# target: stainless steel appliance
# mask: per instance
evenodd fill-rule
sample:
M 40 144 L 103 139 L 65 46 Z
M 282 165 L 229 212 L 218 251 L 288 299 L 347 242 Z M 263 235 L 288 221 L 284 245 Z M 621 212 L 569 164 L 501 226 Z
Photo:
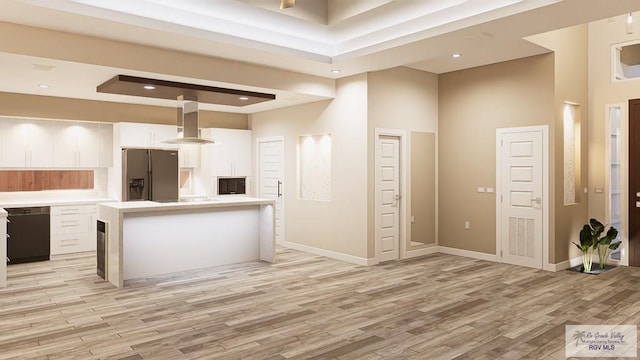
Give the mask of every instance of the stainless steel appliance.
M 178 150 L 147 149 L 122 149 L 123 163 L 123 201 L 148 200 L 162 202 L 167 202 L 178 201 L 179 184 L 178 183 L 179 170 L 178 163 Z
M 7 264 L 14 264 L 31 262 L 49 260 L 50 256 L 50 209 L 47 205 L 42 207 L 5 208 L 8 213 L 7 222 Z
M 218 177 L 218 195 L 244 194 L 246 194 L 246 177 Z
M 97 275 L 106 280 L 105 274 L 106 266 L 106 247 L 107 227 L 107 223 L 97 219 L 97 249 L 96 253 L 97 257 L 96 261 L 97 267 L 96 271 Z

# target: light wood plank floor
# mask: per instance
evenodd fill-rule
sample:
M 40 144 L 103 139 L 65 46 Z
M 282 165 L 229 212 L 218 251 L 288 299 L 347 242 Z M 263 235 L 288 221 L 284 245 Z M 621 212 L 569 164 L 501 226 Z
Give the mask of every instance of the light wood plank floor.
M 567 271 L 554 273 L 442 254 L 370 267 L 363 267 L 283 248 L 277 250 L 277 264 L 254 262 L 128 282 L 125 289 L 116 289 L 95 275 L 95 261 L 92 254 L 67 255 L 51 261 L 9 266 L 9 288 L 0 289 L 0 359 L 384 359 L 564 359 L 564 324 L 637 324 L 640 320 L 640 268 L 618 268 L 602 275 L 593 276 Z

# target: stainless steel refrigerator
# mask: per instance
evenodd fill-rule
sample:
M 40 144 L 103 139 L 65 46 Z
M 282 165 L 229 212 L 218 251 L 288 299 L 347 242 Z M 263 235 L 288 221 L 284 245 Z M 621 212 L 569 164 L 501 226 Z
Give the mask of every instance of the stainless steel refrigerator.
M 122 149 L 123 171 L 123 201 L 148 200 L 162 202 L 167 202 L 178 201 L 179 195 L 179 182 L 178 150 L 140 149 Z

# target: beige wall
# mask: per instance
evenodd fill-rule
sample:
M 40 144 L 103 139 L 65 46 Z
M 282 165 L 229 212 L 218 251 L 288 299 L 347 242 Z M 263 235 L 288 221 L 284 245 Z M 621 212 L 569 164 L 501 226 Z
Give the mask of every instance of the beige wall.
M 605 157 L 607 152 L 605 146 L 606 128 L 605 105 L 610 104 L 621 104 L 627 109 L 629 99 L 640 98 L 640 79 L 611 82 L 611 45 L 621 43 L 633 41 L 640 41 L 640 33 L 627 34 L 625 30 L 625 16 L 615 17 L 612 21 L 605 20 L 589 23 L 589 99 L 590 103 L 589 112 L 589 182 L 591 186 L 589 196 L 590 205 L 589 210 L 589 216 L 601 219 L 606 219 L 606 209 L 605 196 L 607 189 L 602 193 L 594 193 L 593 188 L 605 188 L 605 178 L 606 164 Z
M 399 129 L 406 131 L 405 141 L 407 160 L 406 158 L 407 170 L 406 175 L 407 187 L 402 195 L 405 200 L 402 204 L 409 215 L 404 219 L 407 225 L 407 242 L 411 241 L 411 231 L 410 214 L 412 195 L 411 142 L 411 131 L 436 134 L 438 130 L 438 76 L 431 73 L 403 67 L 399 67 L 382 71 L 369 73 L 368 80 L 368 114 L 369 118 L 368 131 L 368 144 L 370 150 L 375 148 L 375 128 Z M 368 219 L 369 257 L 375 257 L 375 223 L 374 219 L 375 205 L 375 156 L 374 151 L 369 151 L 368 158 L 368 175 L 369 201 Z M 435 224 L 435 219 L 424 219 L 425 223 Z M 428 154 L 424 154 L 427 162 Z
M 341 253 L 361 258 L 367 258 L 367 157 L 368 153 L 367 138 L 367 74 L 362 74 L 338 80 L 335 99 L 250 115 L 250 126 L 253 131 L 254 139 L 272 136 L 284 136 L 285 153 L 284 157 L 285 241 Z M 298 195 L 297 170 L 297 147 L 299 135 L 332 134 L 331 201 L 300 200 Z
M 436 153 L 436 137 L 434 133 L 421 132 L 411 131 L 411 161 L 410 165 L 411 175 L 411 191 L 410 202 L 409 237 L 408 241 L 426 244 L 436 244 L 437 217 L 436 198 L 437 198 Z
M 584 224 L 588 221 L 588 197 L 584 195 L 583 188 L 587 188 L 588 162 L 588 135 L 587 130 L 588 108 L 588 28 L 586 24 L 572 27 L 534 36 L 530 40 L 554 51 L 555 57 L 555 137 L 550 139 L 553 151 L 555 164 L 550 164 L 556 173 L 552 172 L 551 177 L 555 183 L 554 212 L 552 210 L 552 229 L 554 229 L 555 245 L 550 248 L 550 263 L 557 263 L 580 256 L 580 251 L 570 242 L 579 240 L 579 232 Z M 576 158 L 578 166 L 577 173 L 576 196 L 578 203 L 573 205 L 564 205 L 564 173 L 563 110 L 566 101 L 578 105 L 576 121 L 580 130 L 576 140 L 581 142 L 580 152 Z
M 606 160 L 607 152 L 605 139 L 607 135 L 606 123 L 607 122 L 605 105 L 621 104 L 624 110 L 623 121 L 627 123 L 628 100 L 640 98 L 640 79 L 611 82 L 611 45 L 630 42 L 640 42 L 640 33 L 627 34 L 625 27 L 626 15 L 610 19 L 593 22 L 589 24 L 589 120 L 588 128 L 589 134 L 589 169 L 588 176 L 589 186 L 589 216 L 609 223 L 608 209 L 606 171 Z M 622 230 L 623 244 L 628 241 L 628 230 L 625 225 L 628 212 L 626 206 L 629 193 L 627 177 L 622 178 L 623 219 Z M 622 150 L 626 158 L 628 152 L 628 140 L 626 132 L 623 132 L 623 145 Z M 628 174 L 628 165 L 623 163 L 622 175 Z M 602 193 L 595 193 L 596 188 L 604 189 Z M 638 13 L 634 13 L 635 18 L 638 19 Z
M 92 121 L 103 122 L 137 122 L 163 124 L 176 124 L 177 118 L 177 110 L 173 108 L 99 101 L 19 94 L 0 92 L 0 116 L 8 116 Z M 200 127 L 214 127 L 244 129 L 248 129 L 248 116 L 243 114 L 226 113 L 207 111 L 199 111 Z
M 496 141 L 496 128 L 539 125 L 549 125 L 552 135 L 555 111 L 554 105 L 554 56 L 548 54 L 444 74 L 439 77 L 439 126 L 438 131 L 439 195 L 438 206 L 439 230 L 438 239 L 439 245 L 484 253 L 495 254 L 496 232 L 496 211 L 494 194 L 478 193 L 477 187 L 495 187 L 496 165 L 495 155 Z M 464 230 L 464 221 L 471 221 L 471 230 Z

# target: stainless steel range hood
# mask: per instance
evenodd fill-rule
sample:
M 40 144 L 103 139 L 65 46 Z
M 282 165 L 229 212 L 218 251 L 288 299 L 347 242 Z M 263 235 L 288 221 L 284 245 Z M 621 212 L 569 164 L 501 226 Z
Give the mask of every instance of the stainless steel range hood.
M 178 97 L 177 120 L 178 129 L 182 129 L 183 136 L 173 139 L 164 141 L 164 143 L 177 144 L 211 144 L 215 142 L 210 139 L 204 139 L 199 136 L 199 126 L 198 103 L 197 98 L 182 95 Z

